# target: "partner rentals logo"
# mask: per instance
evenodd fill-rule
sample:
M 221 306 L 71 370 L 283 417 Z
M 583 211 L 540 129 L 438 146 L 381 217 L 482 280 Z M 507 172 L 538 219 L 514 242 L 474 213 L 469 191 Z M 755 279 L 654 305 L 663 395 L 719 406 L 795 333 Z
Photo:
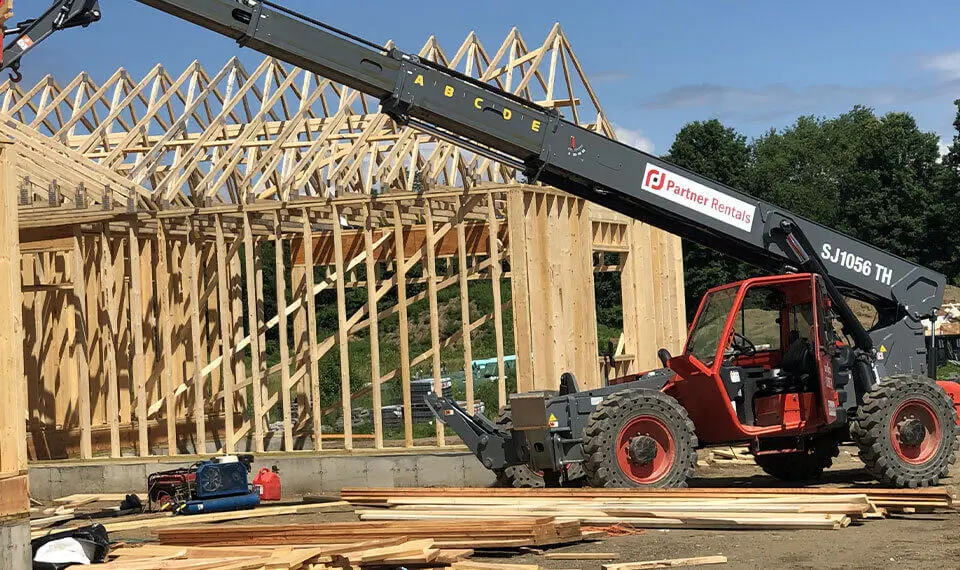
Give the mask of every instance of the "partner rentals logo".
M 756 210 L 755 206 L 667 170 L 648 163 L 646 169 L 641 189 L 654 193 L 665 199 L 747 232 L 752 230 Z
M 645 179 L 645 186 L 649 187 L 652 190 L 658 191 L 663 189 L 666 179 L 663 172 L 655 168 L 651 168 L 648 164 L 648 170 Z

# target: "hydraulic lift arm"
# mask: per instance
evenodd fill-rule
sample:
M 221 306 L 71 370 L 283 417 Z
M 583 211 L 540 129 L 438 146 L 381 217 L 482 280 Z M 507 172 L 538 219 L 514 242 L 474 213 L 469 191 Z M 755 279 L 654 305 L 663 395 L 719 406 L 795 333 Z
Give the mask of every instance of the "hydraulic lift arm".
M 19 70 L 21 58 L 38 44 L 57 31 L 75 27 L 85 27 L 101 18 L 98 0 L 58 0 L 39 17 L 22 21 L 15 26 L 4 30 L 4 40 L 2 69 L 9 69 L 15 82 L 21 80 Z M 7 36 L 13 37 L 10 41 L 6 40 Z
M 873 357 L 875 345 L 895 346 L 878 365 L 887 373 L 917 371 L 916 361 L 925 353 L 921 320 L 935 313 L 942 301 L 946 280 L 943 275 L 631 147 L 563 119 L 555 110 L 545 109 L 488 84 L 410 54 L 384 48 L 268 1 L 244 0 L 136 0 L 144 4 L 230 38 L 247 47 L 344 84 L 381 100 L 383 111 L 395 119 L 522 170 L 528 181 L 538 180 L 651 225 L 725 253 L 770 272 L 810 271 L 822 275 L 847 333 L 861 351 Z M 879 323 L 869 333 L 860 325 L 843 296 L 863 299 L 878 308 Z M 76 10 L 80 0 L 55 4 Z

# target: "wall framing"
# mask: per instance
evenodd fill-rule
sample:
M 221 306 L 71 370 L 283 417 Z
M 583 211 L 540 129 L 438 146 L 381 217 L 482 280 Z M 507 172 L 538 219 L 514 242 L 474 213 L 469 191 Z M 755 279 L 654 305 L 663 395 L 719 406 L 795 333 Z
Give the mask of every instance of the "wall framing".
M 29 90 L 6 82 L 0 89 L 1 135 L 16 141 L 25 361 L 30 459 L 122 457 L 244 451 L 312 451 L 444 446 L 454 441 L 437 428 L 428 433 L 415 430 L 417 370 L 440 391 L 452 350 L 465 363 L 476 359 L 473 343 L 488 334 L 496 364 L 496 406 L 507 403 L 508 358 L 515 354 L 517 390 L 554 388 L 561 372 L 572 369 L 584 386 L 600 386 L 604 374 L 627 374 L 656 366 L 655 347 L 677 350 L 685 332 L 679 239 L 548 187 L 518 184 L 511 168 L 395 124 L 361 94 L 267 58 L 249 73 L 237 59 L 211 73 L 195 62 L 176 77 L 159 66 L 137 82 L 121 69 L 100 85 L 84 73 L 63 86 L 50 76 Z M 432 37 L 419 54 L 561 111 L 575 122 L 614 138 L 613 131 L 561 27 L 555 26 L 542 44 L 531 49 L 514 29 L 491 57 L 473 33 L 450 58 Z M 593 275 L 617 271 L 624 297 L 624 323 L 613 361 L 605 370 L 600 359 Z M 464 367 L 464 401 L 473 406 L 483 379 Z M 385 426 L 384 406 L 402 410 L 399 426 Z M 489 310 L 477 310 L 480 288 L 490 291 Z M 362 344 L 369 356 L 358 362 L 356 354 Z M 370 422 L 355 414 L 369 408 Z

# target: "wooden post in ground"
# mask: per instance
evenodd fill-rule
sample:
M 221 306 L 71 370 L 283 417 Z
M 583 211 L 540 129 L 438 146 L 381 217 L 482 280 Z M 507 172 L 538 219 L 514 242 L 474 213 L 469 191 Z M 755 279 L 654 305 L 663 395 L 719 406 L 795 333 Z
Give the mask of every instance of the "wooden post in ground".
M 16 150 L 12 144 L 0 144 L 0 370 L 5 371 L 6 377 L 0 384 L 0 457 L 0 549 L 0 568 L 29 568 L 31 559 L 29 515 L 30 504 L 27 471 L 26 426 L 26 384 L 23 366 L 23 341 L 21 275 L 18 223 L 18 205 L 14 169 Z

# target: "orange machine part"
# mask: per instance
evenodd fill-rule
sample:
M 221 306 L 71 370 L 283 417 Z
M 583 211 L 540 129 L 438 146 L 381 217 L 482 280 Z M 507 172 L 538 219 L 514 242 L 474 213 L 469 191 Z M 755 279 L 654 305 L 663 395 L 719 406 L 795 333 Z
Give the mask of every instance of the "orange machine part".
M 755 399 L 755 409 L 756 425 L 765 427 L 781 425 L 784 430 L 796 429 L 807 423 L 815 421 L 819 415 L 816 393 L 808 392 L 806 393 L 789 393 L 759 398 Z

